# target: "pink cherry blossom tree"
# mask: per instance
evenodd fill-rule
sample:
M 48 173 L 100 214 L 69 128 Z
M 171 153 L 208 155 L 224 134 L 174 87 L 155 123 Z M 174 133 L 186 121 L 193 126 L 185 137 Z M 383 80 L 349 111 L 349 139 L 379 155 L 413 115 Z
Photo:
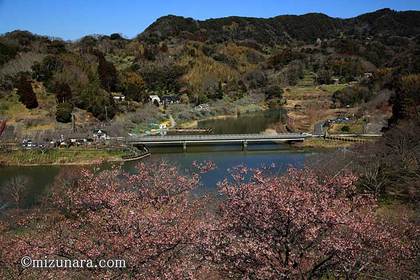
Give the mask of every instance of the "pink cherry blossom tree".
M 176 168 L 165 163 L 154 165 L 140 163 L 136 174 L 127 174 L 118 169 L 96 173 L 84 169 L 77 180 L 68 180 L 71 184 L 56 186 L 49 205 L 54 206 L 45 214 L 34 213 L 31 219 L 27 216 L 21 224 L 31 229 L 29 234 L 1 241 L 6 250 L 0 253 L 0 258 L 5 266 L 12 268 L 7 271 L 11 275 L 28 278 L 43 275 L 55 278 L 64 276 L 67 278 L 76 273 L 83 275 L 89 272 L 88 276 L 100 279 L 108 277 L 143 279 L 180 279 L 199 272 L 198 257 L 192 249 L 198 231 L 204 224 L 203 200 L 192 199 L 190 191 L 198 185 L 198 176 L 181 176 Z M 67 270 L 44 270 L 22 269 L 19 262 L 21 257 L 26 255 L 36 258 L 41 258 L 88 259 L 98 261 L 102 259 L 121 259 L 126 261 L 127 269 L 81 271 Z M 35 222 L 36 228 L 31 227 Z M 62 177 L 59 184 L 63 184 Z
M 338 278 L 355 279 L 361 275 L 379 274 L 384 266 L 397 269 L 402 267 L 412 248 L 406 243 L 402 242 L 392 228 L 376 217 L 376 201 L 370 196 L 357 194 L 354 183 L 357 177 L 348 173 L 329 178 L 321 179 L 309 170 L 299 171 L 293 169 L 289 170 L 287 175 L 278 177 L 267 177 L 260 171 L 254 171 L 251 182 L 242 180 L 250 170 L 243 167 L 233 173 L 234 183 L 230 183 L 226 180 L 219 186 L 227 198 L 220 207 L 220 219 L 214 230 L 204 239 L 206 254 L 210 256 L 214 264 L 223 274 L 223 278 L 246 279 L 318 279 L 323 277 L 334 276 Z
M 309 170 L 300 171 L 292 169 L 284 176 L 269 176 L 261 170 L 250 170 L 242 166 L 232 173 L 232 179 L 219 183 L 224 197 L 213 200 L 193 197 L 191 191 L 199 185 L 199 175 L 181 175 L 176 168 L 166 163 L 152 164 L 140 163 L 135 174 L 128 174 L 117 168 L 109 171 L 89 170 L 66 171 L 59 175 L 50 197 L 41 209 L 10 211 L 6 220 L 0 220 L 0 277 L 7 279 L 224 279 L 315 279 L 332 277 L 350 279 L 380 277 L 392 279 L 390 271 L 406 275 L 405 267 L 413 264 L 412 253 L 414 249 L 411 241 L 419 238 L 418 228 L 408 228 L 400 217 L 399 229 L 379 219 L 375 198 L 358 193 L 354 185 L 356 177 L 349 173 L 321 177 Z M 23 255 L 35 258 L 90 259 L 97 261 L 103 259 L 124 259 L 127 265 L 125 269 L 42 270 L 21 268 L 20 260 Z M 194 163 L 199 173 L 214 169 L 214 163 Z

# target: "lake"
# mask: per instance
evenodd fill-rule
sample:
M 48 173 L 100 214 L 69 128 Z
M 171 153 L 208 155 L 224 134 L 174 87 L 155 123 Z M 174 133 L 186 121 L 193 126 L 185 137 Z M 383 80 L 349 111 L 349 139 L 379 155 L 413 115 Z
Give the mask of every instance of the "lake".
M 277 150 L 257 150 L 262 148 L 254 150 L 245 151 L 233 150 L 238 147 L 226 147 L 222 146 L 208 147 L 192 147 L 188 153 L 179 152 L 173 148 L 164 149 L 160 151 L 152 150 L 152 156 L 142 161 L 146 162 L 161 161 L 166 161 L 178 166 L 181 172 L 188 173 L 191 168 L 194 161 L 201 162 L 208 160 L 215 162 L 217 168 L 201 176 L 201 182 L 202 186 L 195 192 L 200 193 L 217 192 L 217 182 L 230 177 L 229 169 L 240 165 L 244 165 L 250 168 L 265 168 L 272 173 L 282 173 L 289 167 L 303 168 L 306 158 L 316 153 L 295 150 L 291 150 L 285 145 Z M 7 187 L 7 183 L 12 177 L 21 176 L 28 178 L 27 192 L 28 190 L 25 206 L 30 207 L 38 202 L 40 197 L 47 191 L 61 169 L 67 169 L 73 167 L 65 166 L 38 166 L 34 167 L 0 167 L 0 189 Z M 124 170 L 131 173 L 135 172 L 137 162 L 128 162 L 122 164 Z M 100 168 L 104 169 L 109 168 L 109 164 L 105 164 Z M 264 147 L 268 149 L 271 147 Z
M 265 130 L 269 128 L 273 125 L 279 123 L 284 123 L 287 115 L 285 110 L 269 110 L 265 111 L 261 111 L 252 113 L 241 114 L 237 117 L 229 117 L 221 119 L 213 119 L 201 121 L 198 122 L 198 128 L 211 128 L 213 134 L 247 134 L 264 132 Z
M 229 169 L 240 165 L 244 165 L 250 168 L 267 168 L 267 172 L 276 173 L 282 173 L 289 167 L 303 168 L 306 158 L 315 154 L 311 152 L 299 151 L 286 144 L 262 144 L 258 145 L 249 145 L 247 151 L 242 151 L 239 145 L 199 146 L 189 146 L 187 154 L 183 152 L 181 147 L 151 148 L 152 156 L 144 160 L 145 162 L 166 161 L 178 166 L 181 172 L 187 172 L 192 166 L 193 162 L 212 161 L 216 164 L 217 168 L 201 176 L 201 187 L 195 192 L 200 193 L 215 192 L 217 189 L 217 182 L 230 177 Z M 0 189 L 7 187 L 7 183 L 12 177 L 22 176 L 28 179 L 25 207 L 30 207 L 38 202 L 48 189 L 61 169 L 72 168 L 67 166 L 38 166 L 36 167 L 0 167 Z M 265 131 L 269 126 L 282 121 L 285 115 L 282 110 L 253 113 L 241 115 L 237 118 L 229 118 L 221 120 L 211 120 L 199 122 L 199 128 L 212 128 L 214 133 L 220 134 L 239 133 L 259 133 Z M 136 162 L 122 163 L 124 171 L 135 172 Z M 110 164 L 104 164 L 101 168 L 109 168 Z

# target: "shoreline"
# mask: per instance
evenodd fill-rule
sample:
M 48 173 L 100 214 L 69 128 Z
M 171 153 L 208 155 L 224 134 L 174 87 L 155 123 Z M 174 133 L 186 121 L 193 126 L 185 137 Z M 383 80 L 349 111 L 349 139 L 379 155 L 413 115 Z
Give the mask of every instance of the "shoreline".
M 60 162 L 48 163 L 34 163 L 14 164 L 0 163 L 0 170 L 1 168 L 2 167 L 36 167 L 41 166 L 39 167 L 46 166 L 89 166 L 98 165 L 106 163 L 122 163 L 130 161 L 131 160 L 117 159 L 112 159 L 108 160 L 103 160 L 100 162 L 97 160 L 88 161 L 72 162 L 58 163 Z
M 58 162 L 50 163 L 45 163 L 23 164 L 4 164 L 0 163 L 0 169 L 3 167 L 45 167 L 52 166 L 50 167 L 71 166 L 88 166 L 99 165 L 109 163 L 123 163 L 133 161 L 141 160 L 149 156 L 150 155 L 145 155 L 141 157 L 133 159 L 120 159 L 104 160 L 100 162 L 96 162 L 95 160 L 89 161 L 79 162 L 57 163 Z
M 0 151 L 0 167 L 25 167 L 48 166 L 86 166 L 107 163 L 114 163 L 130 161 L 132 158 L 123 158 L 124 156 L 128 156 L 129 154 L 121 150 L 105 150 L 101 149 L 95 150 L 84 149 L 72 150 L 71 149 L 65 150 L 53 149 L 43 153 L 38 150 L 26 150 L 4 151 Z
M 119 158 L 115 158 L 105 159 L 100 161 L 96 159 L 87 161 L 58 163 L 60 162 L 48 163 L 34 163 L 12 164 L 8 164 L 0 163 L 0 169 L 3 167 L 54 167 L 77 166 L 83 166 L 81 167 L 99 165 L 103 164 L 122 163 L 133 161 L 138 161 L 150 157 L 151 154 L 146 154 L 137 158 L 127 159 Z M 292 151 L 297 153 L 320 152 L 326 152 L 335 150 L 336 149 L 350 146 L 337 145 L 339 146 L 317 145 L 307 145 L 309 146 L 301 145 L 304 143 L 294 143 L 289 145 L 287 151 Z M 183 151 L 178 153 L 183 154 Z M 247 152 L 253 152 L 252 150 Z M 258 150 L 254 152 L 259 152 Z
M 188 121 L 180 124 L 180 127 L 183 128 L 197 128 L 199 122 L 214 120 L 221 120 L 229 118 L 236 118 L 238 117 L 237 113 L 236 115 L 219 115 L 206 118 L 197 120 Z

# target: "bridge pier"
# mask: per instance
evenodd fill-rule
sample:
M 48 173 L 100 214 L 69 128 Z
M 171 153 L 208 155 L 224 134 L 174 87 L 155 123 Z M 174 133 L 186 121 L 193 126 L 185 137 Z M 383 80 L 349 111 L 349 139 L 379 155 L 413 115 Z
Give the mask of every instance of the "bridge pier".
M 242 143 L 242 150 L 245 151 L 247 150 L 248 143 L 247 140 L 244 140 Z
M 187 150 L 187 143 L 185 140 L 183 143 L 183 151 L 186 152 Z

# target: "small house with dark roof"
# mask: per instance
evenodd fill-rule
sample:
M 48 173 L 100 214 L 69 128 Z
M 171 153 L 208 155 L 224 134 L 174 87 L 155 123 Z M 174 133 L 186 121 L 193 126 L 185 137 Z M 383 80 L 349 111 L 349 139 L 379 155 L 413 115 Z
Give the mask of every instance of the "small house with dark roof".
M 124 102 L 126 98 L 123 94 L 119 93 L 112 93 L 112 96 L 115 102 L 119 103 L 120 102 Z
M 163 96 L 161 99 L 162 103 L 167 105 L 170 104 L 176 104 L 180 103 L 180 98 L 178 96 L 170 95 L 166 95 L 168 96 Z
M 93 132 L 93 139 L 96 140 L 107 140 L 109 138 L 106 131 L 99 129 L 95 129 Z

